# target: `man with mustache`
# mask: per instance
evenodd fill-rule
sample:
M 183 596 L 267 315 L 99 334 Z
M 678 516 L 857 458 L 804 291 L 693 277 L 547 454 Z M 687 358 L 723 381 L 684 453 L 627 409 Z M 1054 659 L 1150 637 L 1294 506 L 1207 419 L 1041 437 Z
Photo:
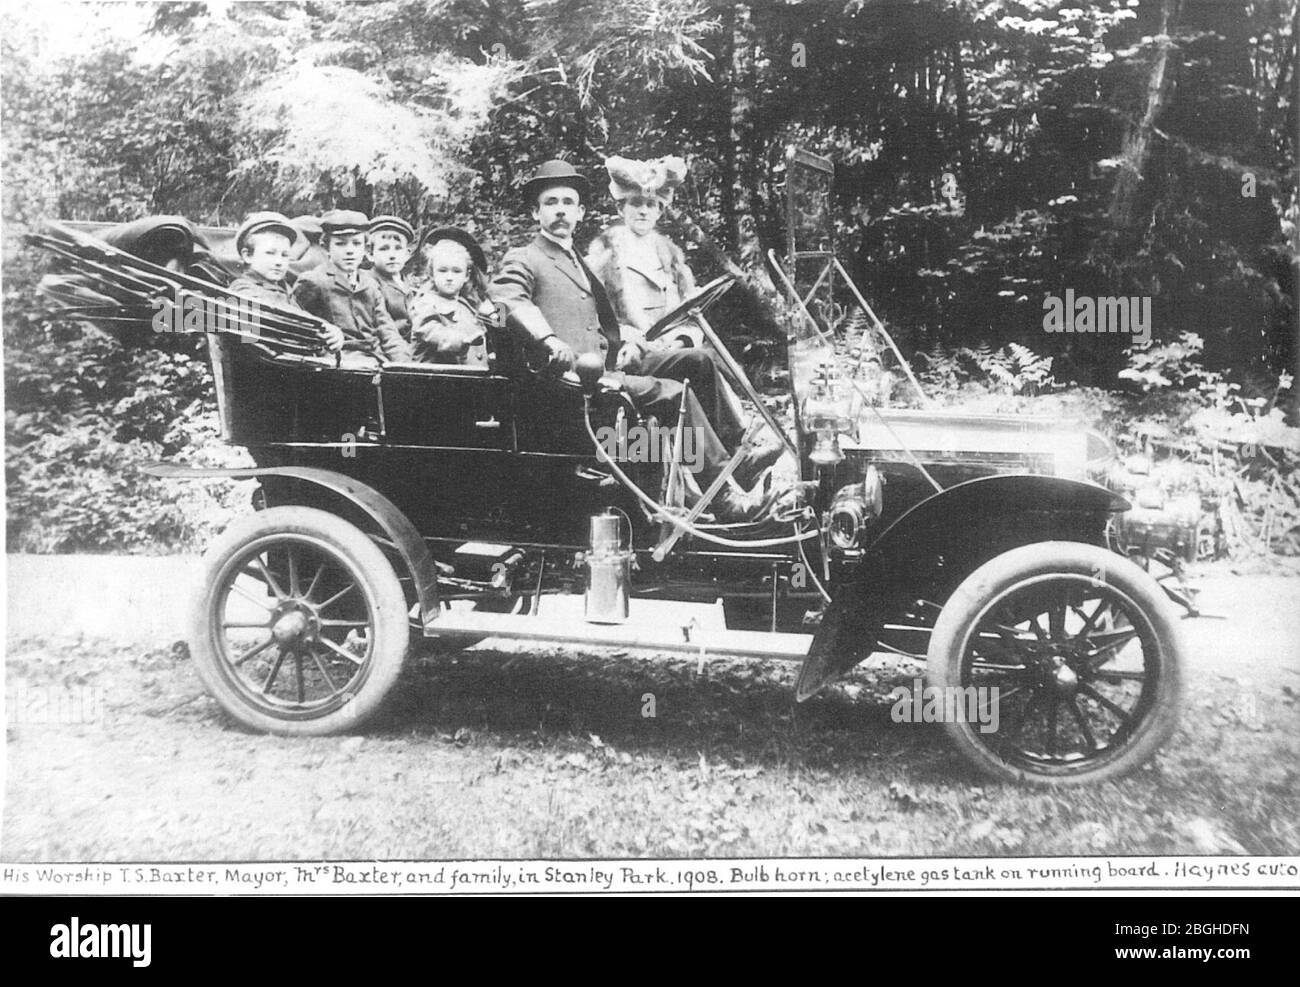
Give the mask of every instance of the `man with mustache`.
M 489 296 L 506 310 L 508 325 L 526 334 L 554 372 L 572 370 L 579 354 L 600 354 L 608 372 L 621 373 L 622 386 L 639 410 L 664 422 L 676 422 L 683 395 L 682 378 L 690 381 L 690 393 L 686 395 L 686 426 L 695 429 L 700 462 L 694 476 L 700 488 L 706 488 L 731 458 L 704 409 L 718 402 L 716 368 L 705 354 L 683 349 L 670 366 L 656 366 L 651 375 L 621 372 L 623 367 L 639 363 L 640 348 L 621 339 L 620 327 L 601 282 L 593 275 L 573 246 L 573 232 L 586 213 L 582 201 L 590 195 L 590 183 L 565 161 L 554 160 L 544 163 L 522 189 L 539 229 L 530 244 L 509 250 L 489 288 Z M 710 506 L 722 520 L 750 520 L 762 516 L 776 500 L 776 492 L 767 490 L 771 471 L 757 472 L 753 462 L 743 462 Z M 740 436 L 727 436 L 734 443 Z

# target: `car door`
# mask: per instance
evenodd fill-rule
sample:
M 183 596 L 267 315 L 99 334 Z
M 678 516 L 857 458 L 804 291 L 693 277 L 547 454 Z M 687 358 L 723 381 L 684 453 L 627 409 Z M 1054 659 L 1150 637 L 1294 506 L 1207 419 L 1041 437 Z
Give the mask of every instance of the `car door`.
M 384 437 L 388 446 L 511 451 L 515 450 L 515 428 L 512 380 L 483 368 L 451 365 L 389 364 L 382 372 L 380 382 Z

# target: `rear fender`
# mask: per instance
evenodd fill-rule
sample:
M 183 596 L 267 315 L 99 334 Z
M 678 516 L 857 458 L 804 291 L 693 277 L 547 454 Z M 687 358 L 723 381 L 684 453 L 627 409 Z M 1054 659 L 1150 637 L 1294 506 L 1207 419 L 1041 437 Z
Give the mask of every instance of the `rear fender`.
M 419 603 L 422 621 L 426 624 L 438 615 L 437 583 L 438 575 L 437 566 L 417 529 L 393 503 L 373 488 L 343 474 L 323 469 L 303 467 L 267 467 L 208 469 L 160 463 L 143 467 L 142 473 L 161 479 L 238 479 L 278 477 L 313 485 L 341 497 L 362 511 L 377 525 L 403 562 Z
M 918 503 L 890 524 L 868 545 L 855 579 L 838 586 L 819 626 L 796 684 L 796 700 L 803 701 L 872 652 L 878 643 L 884 623 L 922 598 L 941 599 L 981 563 L 1012 548 L 1041 541 L 1061 540 L 1103 544 L 1107 518 L 1130 507 L 1123 497 L 1092 483 L 1044 475 L 1004 474 L 974 479 L 948 488 Z

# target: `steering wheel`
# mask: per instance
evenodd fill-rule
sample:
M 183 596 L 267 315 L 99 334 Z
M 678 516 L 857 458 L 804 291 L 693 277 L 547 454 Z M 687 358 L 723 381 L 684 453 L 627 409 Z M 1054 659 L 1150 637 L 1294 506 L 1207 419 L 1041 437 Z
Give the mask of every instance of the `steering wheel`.
M 736 279 L 730 275 L 723 275 L 711 281 L 655 322 L 645 334 L 646 342 L 654 341 L 684 321 L 696 312 L 705 308 L 714 303 L 734 285 Z

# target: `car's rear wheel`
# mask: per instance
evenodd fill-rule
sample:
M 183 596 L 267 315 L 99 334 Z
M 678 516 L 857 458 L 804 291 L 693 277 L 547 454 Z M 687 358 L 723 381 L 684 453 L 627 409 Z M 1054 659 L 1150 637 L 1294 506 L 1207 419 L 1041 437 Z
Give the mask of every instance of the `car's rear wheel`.
M 289 735 L 328 735 L 357 729 L 377 712 L 399 676 L 408 642 L 407 606 L 397 575 L 381 550 L 359 529 L 329 512 L 298 506 L 279 506 L 236 521 L 217 540 L 206 555 L 204 576 L 191 616 L 191 644 L 198 672 L 208 689 L 230 716 L 249 729 Z
M 1002 780 L 1058 786 L 1088 783 L 1121 776 L 1149 760 L 1176 728 L 1182 690 L 1176 616 L 1156 582 L 1130 561 L 1099 547 L 1071 542 L 1048 542 L 1012 549 L 981 566 L 959 585 L 937 619 L 928 651 L 928 677 L 945 712 L 943 728 L 965 758 L 985 773 Z

